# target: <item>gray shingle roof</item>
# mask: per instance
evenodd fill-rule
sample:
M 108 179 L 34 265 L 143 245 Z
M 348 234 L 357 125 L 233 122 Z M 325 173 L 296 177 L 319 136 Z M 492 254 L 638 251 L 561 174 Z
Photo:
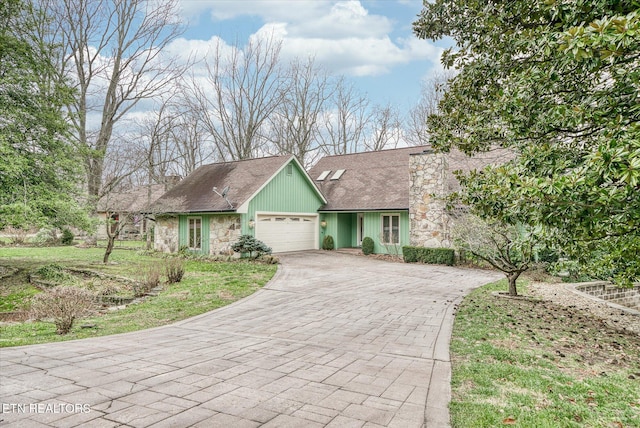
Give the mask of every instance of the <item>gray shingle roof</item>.
M 142 212 L 147 209 L 147 200 L 152 203 L 165 193 L 167 187 L 163 184 L 153 184 L 150 190 L 148 186 L 137 186 L 127 190 L 116 192 L 111 192 L 103 197 L 98 201 L 97 208 L 97 212 L 118 212 L 122 213 L 127 212 L 131 213 Z M 151 194 L 149 198 L 149 189 Z
M 321 210 L 328 211 L 379 210 L 409 209 L 409 155 L 413 153 L 419 153 L 426 149 L 426 145 L 407 148 L 331 156 L 324 157 L 308 172 L 329 202 Z M 346 170 L 338 180 L 330 180 L 334 173 L 341 169 Z M 331 171 L 327 178 L 321 181 L 316 180 L 325 171 Z
M 415 146 L 415 147 L 323 157 L 308 173 L 329 202 L 320 211 L 409 210 L 409 156 L 422 153 L 431 146 Z M 446 185 L 448 191 L 455 191 L 460 187 L 453 173 L 456 170 L 469 171 L 505 161 L 506 151 L 502 150 L 479 154 L 471 158 L 456 150 L 446 153 L 448 169 Z M 346 170 L 338 180 L 330 180 L 335 172 L 342 169 Z M 324 171 L 331 171 L 324 180 L 317 180 Z
M 206 212 L 233 211 L 246 202 L 281 168 L 291 159 L 292 155 L 284 155 L 212 164 L 201 166 L 160 198 L 153 209 L 157 212 Z M 215 186 L 220 194 L 226 186 L 230 187 L 226 195 L 233 208 L 219 195 L 212 190 Z

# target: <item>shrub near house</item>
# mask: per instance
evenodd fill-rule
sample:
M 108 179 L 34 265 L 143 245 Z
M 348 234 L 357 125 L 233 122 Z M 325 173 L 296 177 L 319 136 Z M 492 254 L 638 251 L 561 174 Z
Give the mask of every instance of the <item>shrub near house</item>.
M 451 266 L 455 263 L 455 254 L 453 249 L 447 248 L 427 248 L 423 247 L 403 246 L 403 253 L 404 261 L 408 263 L 413 263 L 418 262 L 432 264 L 443 264 Z

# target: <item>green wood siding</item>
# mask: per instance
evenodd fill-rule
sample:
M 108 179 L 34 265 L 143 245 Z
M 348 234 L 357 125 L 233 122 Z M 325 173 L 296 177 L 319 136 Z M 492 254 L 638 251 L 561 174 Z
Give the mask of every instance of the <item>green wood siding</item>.
M 319 237 L 320 241 L 319 244 L 319 248 L 322 248 L 322 244 L 325 236 L 331 235 L 334 239 L 335 249 L 343 247 L 338 243 L 338 230 L 337 213 L 321 213 L 319 218 L 320 224 L 322 221 L 326 221 L 327 225 L 325 228 L 320 227 L 320 232 Z
M 242 220 L 242 233 L 254 235 L 253 229 L 248 229 L 248 223 L 249 219 L 256 220 L 256 212 L 291 213 L 300 213 L 317 214 L 317 210 L 323 205 L 323 201 L 316 191 L 311 183 L 307 179 L 304 172 L 300 170 L 295 162 L 291 161 L 249 202 L 247 213 Z
M 369 236 L 373 239 L 375 244 L 374 249 L 374 253 L 382 254 L 395 253 L 394 249 L 390 246 L 385 246 L 381 244 L 382 236 L 382 215 L 399 215 L 400 219 L 400 244 L 397 245 L 398 249 L 398 254 L 402 254 L 401 247 L 405 245 L 409 245 L 409 215 L 407 211 L 402 211 L 398 212 L 364 212 L 364 230 L 365 236 Z
M 409 214 L 407 211 L 389 212 L 374 211 L 363 213 L 364 227 L 364 232 L 363 237 L 371 237 L 375 243 L 374 252 L 378 254 L 384 254 L 391 253 L 395 254 L 395 250 L 390 245 L 386 246 L 381 244 L 382 232 L 382 215 L 398 215 L 400 220 L 400 242 L 397 246 L 398 254 L 402 254 L 401 247 L 409 244 Z M 321 213 L 320 220 L 324 219 L 327 223 L 327 228 L 321 229 L 320 238 L 322 244 L 322 239 L 327 235 L 332 235 L 336 244 L 336 248 L 353 247 L 357 247 L 357 212 L 341 213 Z
M 353 220 L 354 213 L 347 213 L 343 214 L 338 214 L 337 219 L 337 244 L 338 248 L 349 247 L 354 247 L 356 246 L 352 238 L 356 226 Z
M 210 221 L 211 214 L 195 214 L 191 215 L 183 215 L 179 216 L 179 247 L 187 247 L 189 242 L 188 219 L 192 217 L 201 219 L 201 250 L 197 253 L 204 254 L 209 254 Z

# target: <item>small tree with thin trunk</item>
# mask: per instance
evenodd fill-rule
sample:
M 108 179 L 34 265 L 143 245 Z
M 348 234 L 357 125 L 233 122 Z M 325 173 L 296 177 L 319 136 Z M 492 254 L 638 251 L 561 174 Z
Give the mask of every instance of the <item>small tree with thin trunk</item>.
M 520 275 L 530 267 L 534 260 L 537 238 L 531 229 L 523 225 L 515 226 L 497 222 L 486 221 L 477 216 L 471 214 L 467 214 L 457 220 L 451 230 L 453 239 L 457 249 L 467 252 L 484 261 L 504 273 L 508 281 L 508 294 L 513 297 L 518 295 L 516 282 Z
M 113 212 L 107 211 L 105 215 L 105 224 L 107 239 L 107 243 L 104 256 L 103 257 L 103 263 L 107 264 L 110 256 L 114 248 L 116 239 L 127 224 L 128 224 L 129 216 L 125 214 L 115 214 L 118 215 L 117 220 L 113 218 L 114 214 Z

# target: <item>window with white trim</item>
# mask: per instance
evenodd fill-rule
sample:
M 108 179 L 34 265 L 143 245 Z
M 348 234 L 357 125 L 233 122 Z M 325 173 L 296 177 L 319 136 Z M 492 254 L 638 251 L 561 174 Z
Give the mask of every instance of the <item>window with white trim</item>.
M 202 247 L 202 219 L 199 217 L 189 217 L 188 220 L 188 245 L 189 249 L 196 250 L 200 250 Z
M 382 215 L 382 238 L 383 244 L 400 244 L 400 215 Z

